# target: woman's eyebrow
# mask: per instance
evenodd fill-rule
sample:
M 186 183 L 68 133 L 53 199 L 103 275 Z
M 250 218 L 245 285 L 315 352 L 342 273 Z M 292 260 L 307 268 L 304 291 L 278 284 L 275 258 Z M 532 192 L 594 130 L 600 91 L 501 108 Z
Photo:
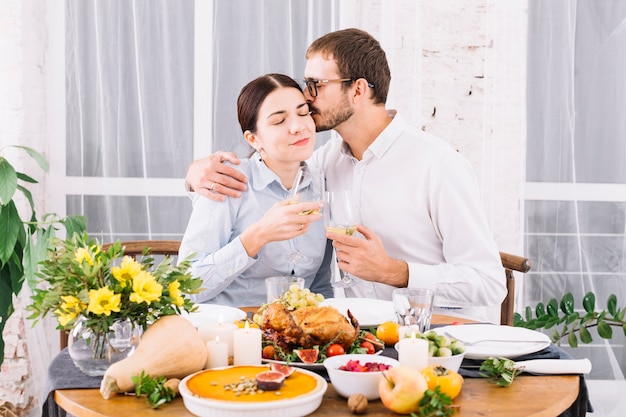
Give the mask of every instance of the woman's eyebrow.
M 274 112 L 270 114 L 265 118 L 268 119 L 275 115 L 280 115 L 286 113 L 286 110 L 281 110 Z
M 287 110 L 278 110 L 268 115 L 266 118 L 267 119 L 275 115 L 281 115 L 287 112 L 285 111 Z M 296 109 L 300 109 L 303 107 L 309 105 L 305 102 L 297 106 Z

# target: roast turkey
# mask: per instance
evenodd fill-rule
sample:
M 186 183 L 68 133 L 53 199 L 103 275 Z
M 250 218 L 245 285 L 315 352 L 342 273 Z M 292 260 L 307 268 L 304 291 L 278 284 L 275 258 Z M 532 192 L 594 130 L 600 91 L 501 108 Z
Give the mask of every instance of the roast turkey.
M 330 306 L 318 307 L 309 306 L 290 311 L 281 303 L 271 303 L 264 312 L 262 328 L 265 339 L 272 341 L 283 349 L 290 351 L 294 348 L 302 348 L 307 349 L 316 346 L 321 346 L 331 342 L 339 344 L 347 351 L 359 334 L 359 325 L 348 309 L 347 313 L 350 321 L 336 309 Z

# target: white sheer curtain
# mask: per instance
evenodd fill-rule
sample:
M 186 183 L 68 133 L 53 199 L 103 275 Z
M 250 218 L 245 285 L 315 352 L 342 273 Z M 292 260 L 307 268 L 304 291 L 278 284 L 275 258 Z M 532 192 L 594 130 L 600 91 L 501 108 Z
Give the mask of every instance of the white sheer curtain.
M 525 278 L 524 305 L 533 305 L 553 297 L 559 300 L 565 292 L 572 292 L 580 308 L 583 295 L 589 291 L 595 291 L 598 307 L 605 308 L 608 294 L 616 294 L 620 308 L 626 305 L 626 238 L 626 116 L 626 1 L 566 0 L 530 0 L 529 5 L 527 178 L 525 212 L 526 252 L 534 265 Z M 584 345 L 570 351 L 575 356 L 590 357 L 594 364 L 594 378 L 623 379 L 626 371 L 626 355 L 623 332 L 616 328 L 607 353 L 607 344 L 596 335 L 592 346 Z
M 208 149 L 233 150 L 241 156 L 248 154 L 236 118 L 236 98 L 242 86 L 255 77 L 268 72 L 279 72 L 302 78 L 306 46 L 315 38 L 338 27 L 338 1 L 242 0 L 237 1 L 217 0 L 210 3 L 197 3 L 193 0 L 113 0 L 104 2 L 77 0 L 67 0 L 65 18 L 65 150 L 62 158 L 65 168 L 56 184 L 59 194 L 66 196 L 62 212 L 87 214 L 89 232 L 103 241 L 144 238 L 181 238 L 191 210 L 188 198 L 184 195 L 182 179 L 188 165 L 199 154 L 193 147 L 201 141 L 212 141 Z M 199 85 L 209 85 L 210 106 L 194 108 L 194 95 L 208 93 L 197 89 Z M 195 138 L 194 122 L 208 118 L 210 128 L 200 134 L 207 137 Z M 205 73 L 194 73 L 195 62 L 208 61 L 211 69 Z M 199 39 L 196 24 L 212 29 L 206 39 Z M 209 12 L 196 17 L 196 10 Z M 206 48 L 195 42 L 207 42 Z
M 181 179 L 193 155 L 193 89 L 194 1 L 109 1 L 105 2 L 68 0 L 66 4 L 65 26 L 66 114 L 65 149 L 65 174 L 76 187 L 66 190 L 67 213 L 82 213 L 88 216 L 89 231 L 104 240 L 166 237 L 182 233 L 188 211 L 188 201 L 174 193 L 155 195 L 149 190 L 158 186 L 158 179 Z

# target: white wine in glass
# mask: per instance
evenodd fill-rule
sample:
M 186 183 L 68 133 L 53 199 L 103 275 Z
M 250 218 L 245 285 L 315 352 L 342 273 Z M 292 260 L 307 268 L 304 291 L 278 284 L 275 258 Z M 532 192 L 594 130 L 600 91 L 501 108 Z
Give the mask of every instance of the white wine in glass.
M 289 193 L 289 199 L 292 205 L 305 202 L 322 202 L 324 194 L 324 176 L 322 171 L 318 169 L 308 167 L 307 165 L 301 165 L 295 178 Z M 292 268 L 296 264 L 306 265 L 311 263 L 312 259 L 306 256 L 300 251 L 299 238 L 295 238 L 295 243 L 297 248 L 295 252 L 289 254 L 289 261 Z M 318 214 L 321 210 L 318 209 L 314 210 L 307 210 L 300 213 L 302 215 Z
M 356 233 L 357 225 L 357 221 L 351 199 L 351 193 L 348 191 L 337 191 L 333 192 L 326 192 L 325 197 L 325 203 L 323 212 L 326 230 L 329 232 L 351 236 Z M 339 269 L 341 280 L 332 282 L 333 287 L 340 288 L 346 288 L 358 285 L 358 281 L 351 277 L 349 273 Z

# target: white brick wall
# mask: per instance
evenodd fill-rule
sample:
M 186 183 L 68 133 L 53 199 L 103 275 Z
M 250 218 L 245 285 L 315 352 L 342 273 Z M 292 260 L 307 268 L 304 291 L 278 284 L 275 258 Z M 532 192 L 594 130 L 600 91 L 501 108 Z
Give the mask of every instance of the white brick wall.
M 393 74 L 388 107 L 400 109 L 410 121 L 448 141 L 472 162 L 478 175 L 485 205 L 496 239 L 502 250 L 521 253 L 521 234 L 519 197 L 524 164 L 525 110 L 526 0 L 420 0 L 356 0 L 357 8 L 356 25 L 368 31 L 378 38 L 387 52 Z M 45 0 L 1 0 L 0 5 L 0 146 L 19 143 L 39 149 L 46 148 L 44 75 L 46 66 Z M 0 375 L 0 402 L 9 401 L 16 405 L 24 415 L 38 415 L 43 380 L 49 357 L 56 348 L 56 338 L 39 340 L 18 311 L 7 325 L 5 358 Z M 36 193 L 38 207 L 43 206 L 44 186 L 41 193 Z M 25 166 L 31 173 L 35 167 Z
M 360 0 L 356 25 L 367 30 L 381 41 L 391 65 L 392 77 L 388 107 L 398 109 L 415 124 L 449 142 L 471 161 L 478 176 L 484 204 L 493 233 L 501 250 L 516 253 L 522 253 L 520 197 L 524 169 L 525 119 L 525 79 L 527 0 L 498 1 L 494 0 L 395 0 L 391 2 L 379 0 Z
M 45 150 L 44 61 L 45 43 L 45 0 L 1 0 L 0 5 L 0 147 L 19 144 Z M 15 303 L 16 311 L 7 322 L 4 333 L 5 346 L 4 359 L 0 373 L 0 403 L 9 402 L 15 406 L 18 413 L 25 416 L 40 416 L 40 400 L 47 367 L 51 357 L 50 348 L 46 342 L 38 340 L 37 334 L 47 333 L 39 329 L 33 329 L 32 322 L 25 320 L 24 306 L 29 302 L 28 290 L 23 292 Z M 31 188 L 37 211 L 43 212 L 45 180 L 43 171 L 22 151 L 10 150 L 2 152 L 18 170 L 32 173 L 41 184 Z M 23 216 L 29 216 L 27 202 L 17 206 Z

